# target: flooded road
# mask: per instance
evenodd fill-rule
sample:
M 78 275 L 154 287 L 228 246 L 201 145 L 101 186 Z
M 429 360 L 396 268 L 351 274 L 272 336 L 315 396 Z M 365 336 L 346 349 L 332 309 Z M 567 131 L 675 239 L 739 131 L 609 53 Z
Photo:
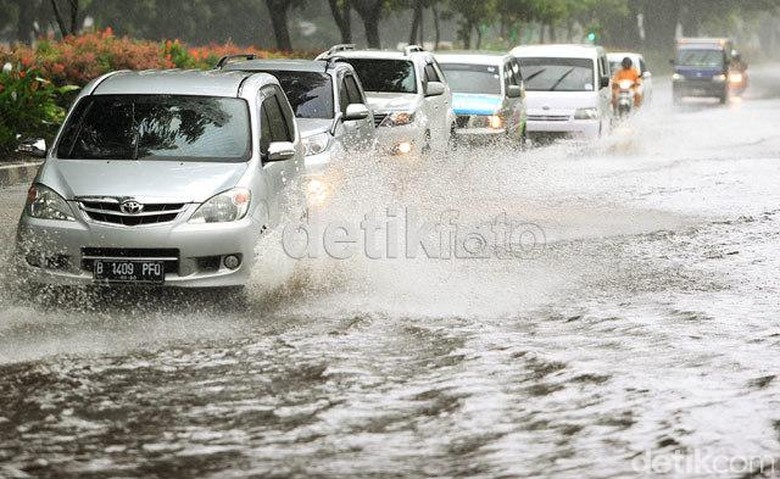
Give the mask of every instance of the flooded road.
M 331 216 L 358 223 L 367 211 L 410 207 L 432 216 L 454 211 L 466 224 L 488 223 L 503 215 L 541 230 L 531 254 L 508 258 L 499 254 L 476 258 L 318 258 L 295 261 L 284 255 L 278 230 L 264 240 L 256 277 L 243 300 L 192 293 L 118 293 L 70 292 L 25 299 L 6 270 L 0 295 L 0 477 L 541 477 L 558 478 L 657 477 L 774 477 L 780 474 L 780 142 L 778 126 L 780 67 L 753 70 L 749 93 L 723 106 L 702 100 L 673 109 L 668 85 L 660 85 L 650 108 L 596 144 L 558 144 L 521 153 L 498 148 L 459 150 L 448 159 L 403 165 L 367 160 L 344 165 Z M 9 246 L 26 187 L 0 190 L 0 234 Z

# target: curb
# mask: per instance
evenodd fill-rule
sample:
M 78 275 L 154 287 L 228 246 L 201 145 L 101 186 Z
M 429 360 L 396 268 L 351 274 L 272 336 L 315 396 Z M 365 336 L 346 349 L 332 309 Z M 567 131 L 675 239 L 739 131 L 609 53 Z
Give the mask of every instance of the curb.
M 0 186 L 4 187 L 21 183 L 28 183 L 33 180 L 43 162 L 40 161 L 6 165 L 0 166 Z

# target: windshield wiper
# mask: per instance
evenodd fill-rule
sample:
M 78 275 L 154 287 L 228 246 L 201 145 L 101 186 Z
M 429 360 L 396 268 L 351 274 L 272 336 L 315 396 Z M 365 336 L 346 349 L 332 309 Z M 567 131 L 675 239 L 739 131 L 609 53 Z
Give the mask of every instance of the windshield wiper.
M 549 90 L 550 91 L 554 91 L 561 82 L 570 74 L 576 69 L 576 67 L 572 67 L 572 68 L 565 72 L 552 86 Z
M 544 68 L 524 78 L 524 82 L 525 80 L 526 82 L 539 75 L 547 70 L 548 69 Z

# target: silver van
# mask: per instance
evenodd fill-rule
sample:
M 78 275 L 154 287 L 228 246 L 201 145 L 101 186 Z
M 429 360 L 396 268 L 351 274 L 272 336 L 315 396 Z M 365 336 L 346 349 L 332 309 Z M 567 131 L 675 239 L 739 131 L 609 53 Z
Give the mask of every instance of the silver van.
M 145 284 L 190 287 L 242 286 L 250 276 L 257 242 L 265 230 L 276 225 L 286 205 L 285 194 L 303 168 L 303 148 L 290 105 L 275 77 L 264 73 L 224 72 L 169 71 L 115 72 L 96 79 L 81 91 L 30 189 L 17 232 L 18 263 L 24 277 L 34 282 L 54 284 Z

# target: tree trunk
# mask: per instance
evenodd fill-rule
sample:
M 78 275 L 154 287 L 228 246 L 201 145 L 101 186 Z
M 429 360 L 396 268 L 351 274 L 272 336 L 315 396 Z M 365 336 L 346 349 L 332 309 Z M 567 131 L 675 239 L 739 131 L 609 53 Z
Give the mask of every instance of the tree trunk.
M 645 0 L 643 3 L 643 10 L 645 21 L 645 29 L 647 33 L 646 41 L 648 46 L 671 51 L 674 47 L 677 24 L 680 19 L 680 13 L 681 7 L 680 0 Z
M 418 33 L 421 27 L 422 20 L 423 4 L 423 0 L 414 0 L 413 18 L 411 30 L 409 37 L 409 44 L 416 44 L 418 41 Z
M 367 42 L 369 48 L 381 48 L 381 44 L 379 32 L 379 22 L 382 12 L 383 0 L 352 0 L 353 7 L 358 13 L 363 21 Z
M 57 0 L 51 0 L 51 3 L 56 21 L 61 33 L 62 37 L 65 37 L 76 33 L 75 29 L 76 27 L 78 11 L 78 0 L 68 0 L 69 10 L 70 16 L 69 14 L 70 26 L 61 13 Z
M 432 7 L 433 19 L 434 23 L 435 35 L 434 46 L 434 50 L 438 49 L 440 41 L 441 35 L 438 10 L 436 8 L 435 3 Z
M 351 20 L 351 9 L 349 0 L 343 0 L 341 7 L 338 0 L 328 0 L 331 12 L 339 30 L 341 35 L 341 42 L 347 44 L 352 43 Z
M 481 48 L 482 36 L 483 36 L 481 28 L 477 25 L 476 24 L 475 28 L 477 35 L 477 39 L 475 48 L 478 50 Z
M 17 24 L 16 36 L 18 41 L 26 43 L 31 43 L 34 39 L 33 22 L 34 24 L 35 15 L 33 10 L 34 6 L 32 1 L 23 1 L 19 3 L 19 14 Z
M 284 51 L 292 51 L 292 46 L 289 31 L 287 14 L 290 6 L 289 0 L 266 0 L 266 3 L 272 23 L 276 42 L 276 49 Z

